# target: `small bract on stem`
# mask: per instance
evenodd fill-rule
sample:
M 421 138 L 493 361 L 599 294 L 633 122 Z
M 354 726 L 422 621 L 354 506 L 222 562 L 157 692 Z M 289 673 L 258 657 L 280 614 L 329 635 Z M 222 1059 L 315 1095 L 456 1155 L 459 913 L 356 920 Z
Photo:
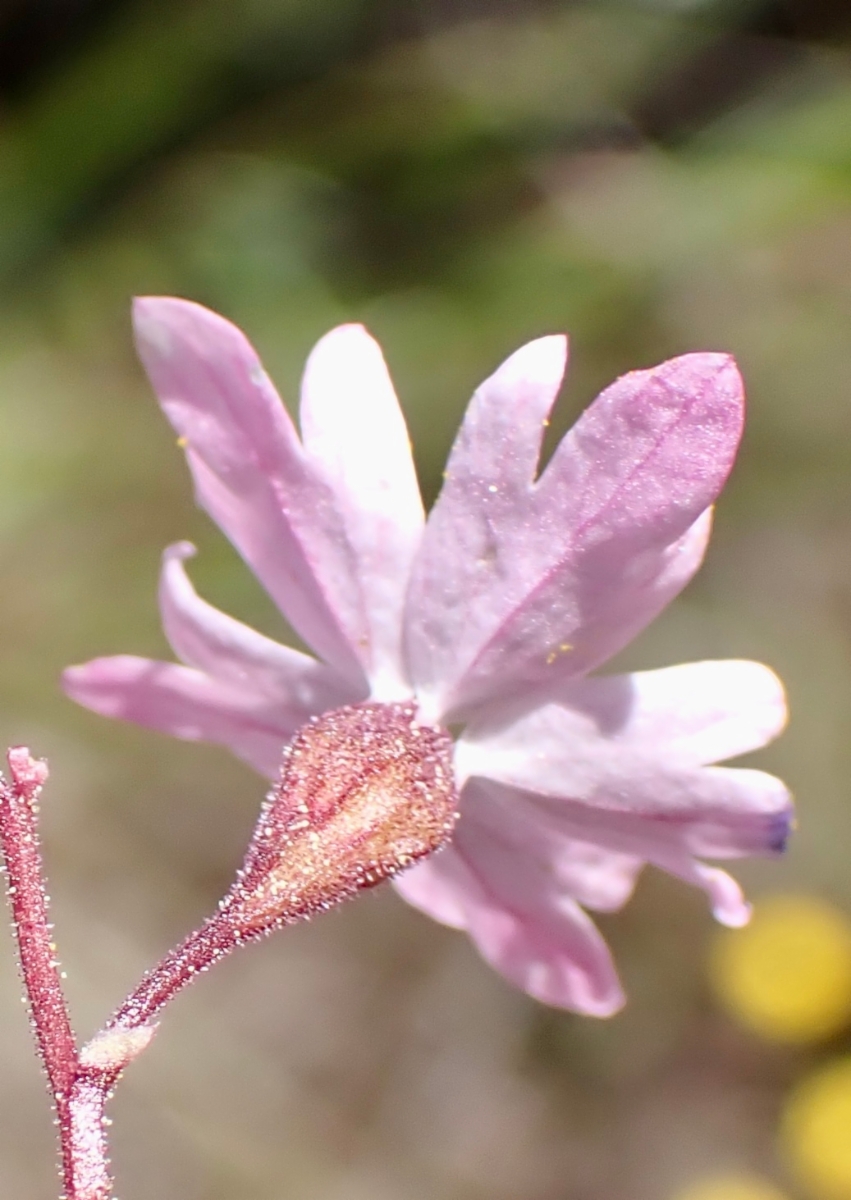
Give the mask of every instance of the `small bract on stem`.
M 20 746 L 9 751 L 10 782 L 0 781 L 0 836 L 8 877 L 8 892 L 23 978 L 39 1052 L 45 1067 L 59 1128 L 64 1200 L 107 1200 L 113 1194 L 103 1112 L 123 1069 L 148 1045 L 155 1031 L 154 1018 L 185 986 L 238 945 L 309 916 L 382 881 L 441 847 L 450 836 L 457 815 L 451 740 L 446 731 L 419 723 L 411 704 L 362 704 L 333 711 L 308 723 L 285 750 L 279 782 L 268 797 L 237 879 L 214 913 L 144 977 L 99 1033 L 79 1050 L 73 1034 L 56 958 L 38 839 L 38 803 L 48 767 Z

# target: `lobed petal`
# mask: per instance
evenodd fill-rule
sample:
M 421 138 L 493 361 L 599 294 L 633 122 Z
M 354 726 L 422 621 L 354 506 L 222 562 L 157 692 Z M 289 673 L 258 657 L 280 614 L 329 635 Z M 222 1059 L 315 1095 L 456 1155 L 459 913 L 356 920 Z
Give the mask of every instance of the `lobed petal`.
M 115 656 L 68 668 L 63 675 L 63 688 L 72 699 L 100 714 L 152 728 L 185 740 L 213 742 L 225 746 L 270 779 L 278 774 L 283 746 L 305 719 L 301 711 L 233 687 L 190 667 L 129 656 Z
M 464 791 L 465 802 L 459 834 L 466 821 L 469 831 L 465 836 L 486 843 L 483 832 L 494 831 L 518 847 L 517 829 L 525 826 L 525 838 L 535 828 L 540 839 L 551 839 L 556 843 L 565 839 L 586 841 L 603 850 L 639 864 L 649 863 L 702 889 L 708 894 L 714 915 L 725 924 L 738 925 L 745 923 L 750 911 L 737 884 L 727 873 L 696 860 L 694 855 L 705 853 L 720 856 L 760 852 L 756 849 L 745 849 L 726 830 L 726 841 L 709 826 L 710 834 L 698 832 L 687 822 L 654 820 L 619 809 L 597 808 L 570 800 L 544 796 L 490 780 L 475 779 L 468 782 Z
M 566 836 L 565 829 L 583 829 L 587 826 L 579 819 L 572 825 L 564 813 L 537 808 L 534 797 L 525 798 L 532 803 L 503 804 L 499 789 L 479 780 L 474 789 L 469 788 L 466 818 L 460 832 L 471 852 L 486 863 L 489 872 L 499 872 L 514 880 L 532 870 L 546 873 L 554 883 L 563 887 L 580 903 L 598 911 L 615 911 L 629 899 L 644 861 L 642 857 L 611 848 L 620 846 L 642 851 L 643 833 L 612 822 L 596 834 L 609 849 Z M 669 839 L 658 839 L 644 856 L 656 866 L 706 892 L 715 918 L 725 925 L 739 927 L 747 922 L 751 911 L 738 884 L 725 871 L 702 864 Z
M 467 726 L 459 748 L 463 754 L 515 755 L 524 769 L 535 772 L 535 782 L 549 785 L 562 777 L 577 752 L 595 752 L 610 760 L 611 754 L 625 751 L 681 767 L 695 767 L 731 758 L 765 746 L 784 729 L 787 718 L 786 696 L 781 681 L 766 665 L 746 660 L 711 660 L 631 673 L 558 682 L 546 692 L 496 702 L 484 708 Z
M 159 592 L 161 616 L 165 633 L 176 655 L 187 665 L 196 668 L 221 683 L 280 704 L 299 724 L 326 710 L 366 699 L 366 688 L 358 689 L 329 668 L 307 655 L 272 640 L 216 609 L 198 596 L 184 569 L 183 562 L 196 552 L 191 544 L 184 542 L 169 547 L 164 553 Z
M 589 917 L 569 896 L 554 894 L 551 889 L 517 888 L 508 877 L 482 870 L 479 861 L 469 862 L 462 850 L 453 847 L 401 876 L 393 884 L 404 898 L 438 920 L 466 929 L 483 958 L 508 980 L 542 1003 L 600 1017 L 612 1015 L 625 1001 L 607 945 Z
M 538 795 L 575 833 L 595 841 L 594 830 L 615 832 L 647 844 L 637 852 L 652 862 L 650 844 L 675 842 L 689 854 L 724 857 L 781 852 L 793 820 L 790 794 L 780 781 L 762 771 L 702 766 L 709 759 L 757 748 L 779 732 L 785 721 L 785 702 L 780 682 L 760 664 L 731 662 L 693 664 L 624 676 L 577 681 L 555 690 L 547 701 L 532 709 L 519 701 L 495 705 L 467 728 L 457 747 L 458 777 L 479 776 Z
M 564 438 L 540 478 L 535 478 L 543 426 L 559 385 L 564 358 L 559 339 L 541 339 L 509 359 L 474 395 L 448 462 L 445 484 L 429 520 L 413 571 L 406 618 L 406 642 L 411 674 L 434 714 L 466 715 L 490 698 L 585 674 L 624 646 L 677 594 L 700 564 L 708 535 L 711 507 L 731 468 L 743 422 L 743 390 L 734 362 L 722 354 L 692 354 L 623 377 L 602 393 Z
M 369 646 L 358 646 L 376 700 L 393 700 L 411 694 L 401 672 L 403 607 L 411 564 L 422 534 L 424 515 L 407 428 L 380 347 L 360 325 L 346 325 L 321 338 L 307 361 L 302 387 L 300 417 L 305 454 L 333 492 L 358 566 L 358 575 L 368 626 Z
M 586 907 L 599 912 L 618 911 L 631 896 L 644 863 L 640 857 L 607 849 L 592 841 L 566 835 L 556 820 L 549 820 L 522 804 L 515 810 L 499 801 L 492 802 L 492 787 L 486 780 L 472 780 L 463 793 L 462 819 L 456 832 L 455 845 L 468 861 L 476 864 L 477 872 L 490 878 L 502 878 L 527 893 L 567 896 Z
M 749 922 L 753 910 L 746 900 L 739 884 L 724 870 L 690 859 L 672 859 L 663 867 L 671 874 L 703 890 L 708 897 L 713 915 L 718 922 L 732 928 L 740 928 Z
M 465 891 L 472 886 L 463 863 L 451 845 L 412 868 L 398 875 L 392 882 L 392 886 L 405 901 L 439 923 L 458 930 L 466 930 L 466 915 L 464 903 Z
M 234 325 L 199 305 L 178 299 L 149 297 L 135 301 L 134 317 L 139 353 L 164 410 L 185 445 L 199 503 L 222 528 L 302 638 L 357 687 L 374 671 L 384 680 L 392 676 L 399 691 L 402 674 L 393 606 L 400 607 L 407 574 L 405 562 L 377 556 L 373 547 L 388 536 L 396 550 L 412 540 L 411 482 L 402 463 L 386 471 L 382 505 L 376 504 L 376 489 L 348 458 L 345 472 L 331 470 L 328 440 L 317 431 L 377 384 L 382 396 L 369 409 L 382 448 L 399 454 L 399 416 L 373 354 L 351 353 L 352 333 L 343 338 L 353 379 L 338 400 L 324 394 L 336 385 L 326 361 L 333 345 L 319 352 L 308 404 L 313 453 L 302 446 L 291 421 L 251 345 Z M 379 569 L 398 574 L 377 584 L 373 574 Z M 352 459 L 362 451 L 362 438 L 351 442 Z M 388 533 L 397 506 L 400 526 Z M 381 611 L 371 610 L 380 591 Z M 345 452 L 345 438 L 338 449 L 338 462 Z

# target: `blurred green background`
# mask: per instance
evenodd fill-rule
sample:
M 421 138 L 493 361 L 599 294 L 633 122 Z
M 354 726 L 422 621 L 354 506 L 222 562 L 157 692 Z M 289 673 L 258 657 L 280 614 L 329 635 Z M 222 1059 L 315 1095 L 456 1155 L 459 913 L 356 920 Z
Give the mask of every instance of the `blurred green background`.
M 751 893 L 797 892 L 851 913 L 851 16 L 848 0 L 170 0 L 7 0 L 0 11 L 0 708 L 3 742 L 24 741 L 52 761 L 43 819 L 57 930 L 78 1031 L 88 1037 L 146 967 L 211 909 L 239 860 L 265 785 L 222 752 L 111 724 L 73 707 L 56 686 L 61 667 L 105 652 L 166 653 L 154 603 L 159 554 L 168 542 L 189 537 L 201 548 L 191 572 L 206 598 L 276 636 L 281 621 L 223 538 L 194 507 L 184 464 L 131 351 L 128 304 L 133 293 L 178 293 L 217 308 L 247 330 L 289 403 L 312 342 L 339 320 L 363 320 L 383 343 L 411 429 L 428 501 L 471 389 L 524 339 L 558 329 L 572 333 L 572 368 L 553 436 L 616 374 L 692 349 L 732 350 L 749 384 L 750 424 L 704 571 L 622 660 L 630 667 L 734 655 L 768 661 L 788 682 L 793 719 L 788 735 L 753 761 L 786 777 L 798 794 L 801 827 L 786 861 L 741 868 Z M 748 1026 L 713 991 L 706 968 L 715 934 L 702 897 L 649 871 L 628 909 L 604 921 L 631 998 L 626 1012 L 606 1024 L 546 1010 L 508 988 L 460 936 L 430 923 L 386 890 L 235 957 L 176 1003 L 149 1053 L 129 1071 L 114 1104 L 114 1158 L 122 1200 L 800 1200 L 851 1197 L 851 1162 L 825 1180 L 783 1141 L 788 1099 L 815 1072 L 851 1051 L 851 993 L 829 1024 L 784 1040 Z M 10 938 L 0 941 L 0 1196 L 52 1200 L 56 1192 L 50 1119 L 18 995 Z M 795 967 L 781 931 L 775 958 Z

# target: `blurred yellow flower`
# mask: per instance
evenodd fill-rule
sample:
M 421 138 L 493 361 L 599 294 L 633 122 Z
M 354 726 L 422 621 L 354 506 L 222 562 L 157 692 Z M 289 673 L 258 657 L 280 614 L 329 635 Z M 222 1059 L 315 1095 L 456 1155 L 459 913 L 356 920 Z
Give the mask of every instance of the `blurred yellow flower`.
M 700 1180 L 677 1192 L 673 1200 L 786 1200 L 785 1196 L 771 1183 L 756 1176 L 741 1174 L 712 1177 Z
M 787 1105 L 782 1124 L 782 1141 L 791 1166 L 802 1182 L 820 1200 L 851 1200 L 851 1057 L 832 1062 L 809 1076 L 794 1090 Z
M 759 902 L 750 925 L 743 930 L 725 931 L 717 938 L 710 959 L 710 974 L 715 991 L 726 1008 L 741 1022 L 767 1038 L 791 1042 L 806 1042 L 830 1036 L 851 1021 L 851 922 L 840 910 L 815 897 L 804 895 L 778 895 Z

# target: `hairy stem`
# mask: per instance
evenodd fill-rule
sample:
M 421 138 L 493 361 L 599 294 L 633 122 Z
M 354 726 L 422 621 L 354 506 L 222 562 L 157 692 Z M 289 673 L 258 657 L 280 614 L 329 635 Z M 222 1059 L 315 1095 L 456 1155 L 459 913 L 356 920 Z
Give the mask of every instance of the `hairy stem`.
M 0 782 L 0 835 L 7 876 L 7 888 L 22 975 L 29 1005 L 36 1044 L 46 1072 L 56 1114 L 60 1141 L 64 1200 L 109 1200 L 112 1188 L 104 1139 L 103 1110 L 116 1072 L 82 1070 L 66 1004 L 49 917 L 38 835 L 38 799 L 47 774 L 46 764 L 33 760 L 23 747 L 9 750 L 10 783 Z
M 146 1027 L 162 1008 L 201 973 L 218 961 L 243 940 L 219 913 L 210 918 L 169 953 L 146 975 L 109 1020 L 106 1031 L 117 1028 L 130 1031 Z
M 10 756 L 14 781 L 0 790 L 0 832 L 8 880 L 7 889 L 23 979 L 30 1005 L 35 1037 L 54 1097 L 67 1095 L 76 1070 L 76 1046 L 65 1001 L 48 912 L 48 898 L 45 892 L 37 827 L 38 797 L 43 777 L 23 771 L 17 776 Z
M 88 1078 L 84 1073 L 73 1082 L 68 1099 L 66 1124 L 61 1125 L 62 1131 L 66 1200 L 105 1200 L 112 1195 L 112 1181 L 109 1169 L 105 1131 L 104 1108 L 111 1091 L 102 1072 L 95 1072 Z

